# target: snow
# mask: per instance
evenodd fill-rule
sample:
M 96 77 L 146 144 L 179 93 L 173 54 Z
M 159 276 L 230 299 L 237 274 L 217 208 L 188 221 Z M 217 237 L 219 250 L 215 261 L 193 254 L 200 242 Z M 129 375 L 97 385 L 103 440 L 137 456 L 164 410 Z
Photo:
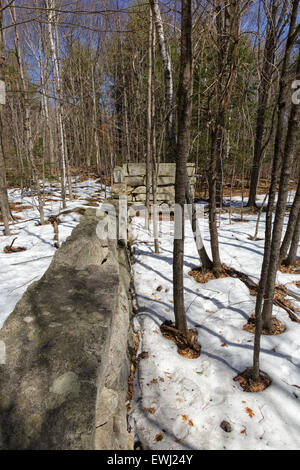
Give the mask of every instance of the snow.
M 173 244 L 173 224 L 161 222 L 160 255 L 155 255 L 151 231 L 145 230 L 143 218 L 135 217 L 132 223 L 134 262 L 133 267 L 138 313 L 134 319 L 134 327 L 140 338 L 139 353 L 146 350 L 150 357 L 139 361 L 134 384 L 134 392 L 129 420 L 132 431 L 145 449 L 300 449 L 300 324 L 293 323 L 284 310 L 274 306 L 274 314 L 286 325 L 286 331 L 280 336 L 262 338 L 261 367 L 272 379 L 272 385 L 264 392 L 253 394 L 244 393 L 233 377 L 252 364 L 253 336 L 242 329 L 249 316 L 254 313 L 255 301 L 244 284 L 239 279 L 227 278 L 210 281 L 206 284 L 199 284 L 187 273 L 199 264 L 189 222 L 186 226 L 184 280 L 185 284 L 185 303 L 189 326 L 198 330 L 198 340 L 202 347 L 201 356 L 191 361 L 178 355 L 176 346 L 161 335 L 159 327 L 166 319 L 173 320 L 172 260 Z M 52 225 L 38 226 L 39 217 L 33 197 L 28 193 L 22 197 L 20 190 L 9 190 L 9 201 L 33 207 L 13 214 L 22 218 L 13 225 L 11 237 L 0 236 L 0 328 L 30 284 L 41 278 L 49 266 L 55 252 Z M 249 239 L 255 232 L 256 216 L 244 215 L 246 222 L 229 224 L 228 213 L 220 216 L 219 240 L 222 262 L 248 275 L 255 281 L 259 280 L 264 244 L 263 240 L 254 242 Z M 103 189 L 94 179 L 81 182 L 74 181 L 74 192 L 79 199 L 67 202 L 68 210 L 88 206 L 90 198 L 105 197 Z M 46 220 L 50 215 L 62 213 L 58 184 L 48 184 L 45 188 L 49 196 L 45 208 Z M 81 218 L 78 213 L 70 212 L 60 216 L 59 239 L 61 244 L 70 234 Z M 300 296 L 300 291 L 294 283 L 300 276 L 278 273 L 277 283 L 286 285 L 291 293 Z M 6 255 L 2 249 L 17 237 L 14 246 L 27 247 L 27 251 Z M 206 246 L 209 252 L 209 231 L 206 218 L 200 222 Z M 232 425 L 232 433 L 226 433 L 219 426 L 224 419 Z M 258 237 L 264 238 L 264 213 L 262 215 Z M 299 302 L 290 296 L 293 305 L 300 307 Z M 240 206 L 240 198 L 234 198 L 235 207 Z M 157 442 L 155 438 L 161 432 L 164 438 Z M 239 214 L 233 214 L 232 219 L 239 218 Z
M 274 306 L 274 315 L 285 324 L 286 330 L 281 336 L 262 337 L 261 369 L 271 377 L 272 385 L 261 393 L 245 393 L 232 378 L 252 365 L 253 351 L 253 336 L 242 329 L 250 315 L 254 314 L 255 302 L 244 283 L 237 279 L 227 278 L 210 281 L 206 284 L 200 284 L 187 274 L 192 268 L 200 266 L 189 222 L 186 222 L 184 282 L 185 288 L 185 303 L 189 327 L 198 330 L 198 341 L 202 346 L 201 357 L 193 360 L 178 355 L 176 345 L 162 336 L 159 327 L 166 319 L 173 320 L 172 259 L 173 241 L 169 223 L 161 222 L 160 255 L 155 255 L 151 232 L 145 230 L 143 217 L 134 217 L 132 226 L 134 259 L 133 270 L 138 311 L 134 321 L 135 330 L 140 336 L 139 354 L 147 351 L 150 357 L 139 360 L 129 421 L 132 432 L 145 449 L 161 450 L 192 449 L 214 450 L 225 449 L 300 449 L 300 324 L 292 322 L 284 310 Z M 245 223 L 234 222 L 230 226 L 227 214 L 222 216 L 219 234 L 221 258 L 224 263 L 248 275 L 255 281 L 259 279 L 263 253 L 263 241 L 254 242 L 248 239 L 255 233 L 256 216 L 245 215 Z M 300 296 L 300 291 L 292 282 L 300 279 L 300 275 L 286 275 L 278 272 L 277 284 L 287 284 L 290 291 Z M 209 252 L 209 232 L 206 218 L 201 228 Z M 219 425 L 224 419 L 232 425 L 232 433 L 225 433 Z M 263 238 L 265 215 L 262 214 L 259 237 Z M 156 436 L 161 432 L 164 438 L 156 442 Z M 300 307 L 299 302 L 293 300 L 294 305 Z M 233 214 L 233 218 L 239 218 L 239 214 Z
M 13 211 L 13 215 L 19 218 L 11 227 L 11 236 L 0 236 L 0 330 L 5 321 L 30 284 L 40 279 L 48 268 L 56 251 L 54 244 L 54 232 L 51 225 L 39 225 L 39 215 L 36 205 L 36 198 L 28 193 L 22 196 L 20 189 L 9 189 L 9 202 L 27 207 L 31 205 L 32 209 L 25 209 L 20 212 Z M 73 179 L 73 190 L 78 199 L 71 201 L 67 200 L 67 211 L 77 208 L 86 208 L 90 198 L 99 198 L 99 191 L 104 190 L 99 183 L 92 179 L 81 182 Z M 46 184 L 45 189 L 47 202 L 44 209 L 46 221 L 52 215 L 57 215 L 63 211 L 61 206 L 59 184 Z M 58 217 L 62 222 L 59 226 L 59 242 L 61 243 L 69 237 L 72 231 L 79 222 L 80 214 L 73 212 Z M 8 254 L 3 253 L 4 247 L 11 244 L 15 238 L 17 238 L 13 246 L 27 248 L 23 252 Z M 0 233 L 3 228 L 0 223 Z M 103 191 L 102 197 L 106 196 Z

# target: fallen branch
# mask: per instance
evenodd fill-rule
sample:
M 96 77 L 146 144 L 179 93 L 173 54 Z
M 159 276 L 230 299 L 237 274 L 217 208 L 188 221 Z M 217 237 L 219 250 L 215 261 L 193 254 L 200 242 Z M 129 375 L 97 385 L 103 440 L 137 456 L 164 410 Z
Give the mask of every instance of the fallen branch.
M 59 240 L 59 236 L 58 225 L 59 221 L 58 216 L 54 216 L 54 215 L 49 218 L 49 221 L 52 225 L 54 232 L 54 239 L 55 243 L 54 244 L 55 248 L 59 249 L 60 247 Z
M 52 258 L 53 256 L 54 255 L 50 255 L 48 256 L 40 257 L 32 260 L 22 261 L 24 262 L 15 263 L 11 264 L 11 266 L 15 266 L 28 263 L 37 261 L 43 259 Z
M 238 271 L 233 268 L 230 268 L 224 265 L 223 264 L 223 269 L 224 273 L 231 277 L 239 279 L 247 286 L 250 291 L 251 295 L 257 295 L 258 289 L 258 284 L 252 280 L 249 276 L 242 272 Z M 296 314 L 297 310 L 293 307 L 284 303 L 284 299 L 282 300 L 275 296 L 273 300 L 274 305 L 278 306 L 283 309 L 287 312 L 291 320 L 294 322 L 300 323 L 300 318 L 298 318 Z M 275 293 L 282 295 L 282 287 L 276 285 L 275 289 Z M 284 296 L 291 295 L 287 290 Z
M 292 297 L 296 300 L 300 302 L 300 297 L 293 293 L 287 289 L 287 294 Z
M 17 236 L 12 242 L 11 245 L 5 246 L 3 251 L 5 252 L 3 253 L 9 254 L 21 252 L 26 251 L 27 249 L 23 247 L 19 247 L 15 248 L 13 246 L 14 242 L 17 240 Z
M 256 295 L 258 291 L 258 284 L 254 282 L 251 278 L 244 273 L 238 271 L 233 268 L 226 267 L 224 271 L 232 277 L 240 279 L 249 289 L 251 291 Z M 296 311 L 292 306 L 288 306 L 284 303 L 284 299 L 280 301 L 280 299 L 275 297 L 273 300 L 274 305 L 278 306 L 286 311 L 290 317 L 291 321 L 295 322 L 300 323 L 300 318 L 296 315 Z M 277 286 L 275 288 L 275 292 L 282 293 L 282 288 Z M 290 295 L 288 291 L 286 292 Z
M 15 291 L 31 283 L 36 279 L 40 278 L 40 276 L 35 276 L 34 278 L 20 286 L 17 287 L 10 291 L 9 290 L 9 294 L 10 294 Z
M 199 357 L 201 353 L 201 346 L 196 342 L 197 334 L 197 330 L 189 330 L 187 334 L 186 334 L 172 326 L 172 322 L 166 321 L 160 328 L 162 335 L 167 339 L 172 341 L 176 344 L 178 349 L 178 353 L 184 357 L 191 359 L 194 359 Z

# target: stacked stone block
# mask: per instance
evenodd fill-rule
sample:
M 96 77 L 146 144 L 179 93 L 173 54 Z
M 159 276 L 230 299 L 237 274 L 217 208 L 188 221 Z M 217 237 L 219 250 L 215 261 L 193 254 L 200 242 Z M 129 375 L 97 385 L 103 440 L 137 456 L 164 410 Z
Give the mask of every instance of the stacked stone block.
M 146 163 L 128 163 L 130 164 L 125 164 L 121 167 L 116 167 L 114 171 L 114 184 L 112 188 L 112 198 L 117 198 L 121 195 L 127 195 L 128 201 L 130 203 L 145 204 L 146 198 Z M 157 184 L 157 202 L 160 204 L 167 204 L 171 205 L 175 203 L 175 181 L 176 167 L 175 163 L 161 163 L 159 166 L 159 172 Z M 187 166 L 191 187 L 192 193 L 194 196 L 194 188 L 196 183 L 195 170 L 195 165 L 190 162 Z M 152 202 L 152 193 L 149 200 Z

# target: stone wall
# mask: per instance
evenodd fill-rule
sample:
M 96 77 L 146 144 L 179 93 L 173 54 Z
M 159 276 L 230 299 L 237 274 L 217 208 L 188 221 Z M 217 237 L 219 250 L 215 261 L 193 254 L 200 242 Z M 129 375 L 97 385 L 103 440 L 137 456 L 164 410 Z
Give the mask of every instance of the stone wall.
M 95 232 L 100 219 L 94 210 L 88 210 L 70 237 L 57 252 L 48 270 L 41 280 L 31 285 L 5 323 L 0 333 L 0 340 L 6 344 L 6 364 L 0 366 L 0 449 L 67 449 L 115 449 L 125 450 L 131 447 L 127 429 L 126 400 L 133 342 L 131 326 L 130 265 L 126 247 L 116 241 L 100 240 Z
M 144 204 L 146 199 L 146 163 L 128 163 L 130 164 L 125 164 L 121 167 L 116 167 L 114 171 L 114 184 L 112 188 L 112 197 L 116 199 L 121 195 L 127 195 L 128 201 L 130 203 L 139 203 Z M 176 165 L 172 163 L 161 163 L 159 166 L 158 184 L 157 191 L 157 200 L 159 204 L 166 203 L 170 205 L 174 204 L 175 200 L 175 181 Z M 195 165 L 189 162 L 188 167 L 188 176 L 189 174 L 192 193 L 194 196 L 194 185 L 196 184 L 195 171 Z

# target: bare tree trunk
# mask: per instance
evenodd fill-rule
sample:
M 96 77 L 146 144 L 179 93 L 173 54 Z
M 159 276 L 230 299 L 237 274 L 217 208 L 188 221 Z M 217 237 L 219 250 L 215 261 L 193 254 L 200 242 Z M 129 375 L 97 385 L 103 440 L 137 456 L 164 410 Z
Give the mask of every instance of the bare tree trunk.
M 218 67 L 217 66 L 218 78 L 216 84 L 217 109 L 215 121 L 212 127 L 211 138 L 211 152 L 209 168 L 209 223 L 211 242 L 211 246 L 213 261 L 213 266 L 216 273 L 222 269 L 219 249 L 217 223 L 216 217 L 217 197 L 217 182 L 219 189 L 219 197 L 221 197 L 220 167 L 221 169 L 220 159 L 223 152 L 223 139 L 225 120 L 225 115 L 232 93 L 233 85 L 236 77 L 237 55 L 237 49 L 239 41 L 239 10 L 237 0 L 232 0 L 223 8 L 221 0 L 215 0 L 214 5 L 214 11 L 216 16 L 216 20 Z
M 285 236 L 280 249 L 280 265 L 286 256 L 294 234 L 297 221 L 299 217 L 300 207 L 300 176 L 299 174 L 298 184 L 296 193 L 290 213 L 288 224 L 286 231 Z
M 181 207 L 181 214 L 175 217 L 175 234 L 181 233 L 181 237 L 175 236 L 174 243 L 173 272 L 174 311 L 176 322 L 176 328 L 187 334 L 187 324 L 184 303 L 184 289 L 183 276 L 184 254 L 184 216 L 185 194 L 187 171 L 187 160 L 190 148 L 190 133 L 192 110 L 193 57 L 192 48 L 192 13 L 191 0 L 182 0 L 181 54 L 180 65 L 180 71 L 178 95 L 179 102 L 178 107 L 178 133 L 176 161 L 175 200 L 177 207 Z
M 146 217 L 146 229 L 149 229 L 150 200 L 151 182 L 151 162 L 152 158 L 151 151 L 153 152 L 152 143 L 152 93 L 153 89 L 152 84 L 152 76 L 153 72 L 152 68 L 153 48 L 153 26 L 152 11 L 149 7 L 149 24 L 148 47 L 148 74 L 147 107 L 147 145 L 146 168 L 146 206 L 147 210 Z
M 7 190 L 6 173 L 3 145 L 2 142 L 2 136 L 3 128 L 2 117 L 0 114 L 0 205 L 1 213 L 4 225 L 4 231 L 5 235 L 10 235 L 9 221 L 10 219 L 10 211 L 9 207 Z M 1 73 L 1 64 L 0 66 L 0 75 Z M 1 51 L 0 54 L 1 56 Z M 1 115 L 1 110 L 0 113 Z
M 0 206 L 2 217 L 4 223 L 4 227 L 5 235 L 10 235 L 9 221 L 10 217 L 10 212 L 8 198 L 7 190 L 6 171 L 4 155 L 3 140 L 3 124 L 2 111 L 3 105 L 0 104 Z M 3 33 L 2 26 L 3 14 L 2 12 L 3 4 L 2 0 L 0 0 L 0 80 L 5 83 L 5 61 L 4 50 Z
M 160 50 L 164 67 L 165 87 L 165 96 L 167 111 L 167 129 L 170 142 L 174 152 L 176 155 L 177 147 L 175 119 L 175 98 L 170 55 L 168 49 L 164 33 L 161 15 L 157 0 L 150 0 L 150 4 L 156 29 L 157 36 Z M 186 186 L 185 193 L 186 201 L 190 209 L 192 215 L 191 218 L 192 229 L 198 253 L 201 260 L 202 266 L 205 269 L 209 269 L 212 267 L 212 263 L 208 255 L 203 242 L 197 220 L 197 213 L 193 199 L 190 186 L 188 175 L 186 177 Z
M 55 42 L 57 42 L 55 27 L 55 0 L 45 0 L 45 6 L 47 10 L 48 32 L 52 64 L 53 84 L 55 104 L 56 122 L 59 141 L 59 145 L 61 178 L 61 195 L 63 208 L 66 208 L 66 167 L 65 148 L 62 111 L 61 96 L 61 83 L 59 66 Z
M 264 302 L 263 313 L 264 325 L 266 329 L 270 330 L 272 325 L 272 317 L 273 301 L 277 269 L 279 264 L 281 237 L 289 188 L 289 181 L 291 174 L 292 164 L 295 148 L 297 136 L 299 117 L 300 119 L 300 106 L 296 104 L 292 103 L 291 108 L 288 125 L 288 129 L 285 144 L 283 165 L 282 166 L 279 191 L 274 224 L 268 273 L 266 288 L 267 297 Z M 297 62 L 296 79 L 300 80 L 300 54 Z M 298 0 L 294 2 L 299 4 Z
M 40 22 L 38 30 L 39 40 L 38 55 L 38 59 L 40 71 L 41 88 L 42 100 L 42 106 L 45 123 L 44 148 L 44 155 L 48 155 L 48 160 L 50 167 L 50 173 L 52 176 L 53 169 L 55 162 L 54 149 L 53 132 L 50 117 L 50 102 L 48 88 L 48 79 L 47 75 L 49 70 L 49 52 L 45 46 L 45 40 L 43 28 Z M 44 63 L 43 60 L 43 54 L 44 56 Z
M 38 202 L 38 207 L 40 218 L 41 225 L 45 225 L 44 211 L 38 172 L 37 169 L 33 152 L 33 141 L 30 112 L 29 101 L 27 90 L 27 85 L 26 83 L 23 62 L 21 55 L 20 42 L 17 25 L 17 21 L 15 7 L 14 5 L 10 7 L 10 12 L 12 21 L 15 26 L 15 41 L 16 51 L 19 67 L 22 86 L 22 103 L 24 110 L 24 133 L 26 141 L 26 147 L 27 157 L 31 171 L 31 173 L 35 187 L 36 187 Z
M 123 112 L 124 113 L 123 120 L 123 125 L 125 134 L 126 144 L 126 163 L 128 164 L 131 159 L 131 143 L 129 131 L 128 118 L 128 97 L 127 93 L 125 76 L 124 65 L 123 50 L 121 42 L 118 40 L 120 56 L 120 67 L 122 90 L 124 107 Z M 119 15 L 117 18 L 117 25 L 120 30 L 121 28 Z M 119 9 L 119 4 L 118 0 L 117 1 L 117 9 Z
M 263 301 L 265 294 L 270 295 L 267 289 L 268 274 L 270 263 L 270 259 L 272 247 L 272 243 L 271 238 L 272 230 L 273 208 L 275 199 L 277 182 L 281 159 L 281 154 L 284 122 L 286 106 L 287 76 L 290 63 L 290 58 L 294 42 L 294 31 L 298 12 L 299 0 L 295 0 L 293 6 L 290 22 L 289 30 L 284 59 L 280 79 L 280 88 L 278 100 L 278 115 L 272 169 L 272 177 L 269 192 L 269 197 L 266 217 L 265 240 L 264 254 L 258 291 L 255 310 L 256 324 L 253 360 L 253 380 L 259 381 L 260 349 L 261 336 L 263 327 L 271 326 L 272 304 L 271 307 L 271 315 L 269 315 L 269 322 L 265 323 L 264 315 L 262 311 L 263 307 Z M 274 290 L 273 288 L 272 301 L 273 304 L 273 298 Z
M 257 188 L 262 157 L 263 141 L 264 130 L 268 99 L 275 65 L 275 55 L 278 38 L 278 31 L 281 26 L 277 21 L 280 0 L 270 0 L 269 5 L 265 5 L 267 18 L 267 29 L 262 68 L 260 75 L 260 81 L 258 101 L 258 106 L 256 122 L 256 132 L 253 162 L 250 184 L 250 189 L 248 203 L 248 207 L 256 206 L 256 200 Z M 287 5 L 286 6 L 286 1 L 282 9 L 285 10 Z
M 216 215 L 217 199 L 217 172 L 218 150 L 219 146 L 218 143 L 222 138 L 222 129 L 220 123 L 215 124 L 216 127 L 212 133 L 211 140 L 212 140 L 211 151 L 211 155 L 209 169 L 209 225 L 210 231 L 211 247 L 213 262 L 214 271 L 218 271 L 222 269 L 219 251 L 218 235 Z
M 297 251 L 299 246 L 300 234 L 300 212 L 299 210 L 298 215 L 297 222 L 294 231 L 293 236 L 289 253 L 285 263 L 288 266 L 293 266 L 296 264 L 297 256 Z
M 161 150 L 161 145 L 157 150 L 156 139 L 156 111 L 155 88 L 155 58 L 156 36 L 154 25 L 153 23 L 152 33 L 153 34 L 152 49 L 152 79 L 151 83 L 152 85 L 152 89 L 151 98 L 152 96 L 151 123 L 152 127 L 151 128 L 152 158 L 152 187 L 153 205 L 154 209 L 152 218 L 153 226 L 154 248 L 156 254 L 159 254 L 159 218 L 157 198 L 157 181 L 159 174 L 159 169 Z M 163 142 L 164 138 L 164 129 L 163 127 L 161 143 Z M 152 18 L 152 23 L 153 21 L 153 16 Z
M 294 42 L 294 31 L 298 10 L 299 0 L 295 0 L 291 16 L 288 36 L 280 80 L 280 88 L 278 100 L 278 115 L 272 169 L 272 177 L 269 192 L 269 198 L 266 216 L 265 239 L 264 254 L 258 292 L 256 302 L 255 314 L 256 318 L 256 326 L 254 346 L 253 367 L 253 376 L 254 380 L 259 380 L 259 366 L 260 344 L 262 330 L 264 322 L 262 310 L 263 306 L 263 301 L 265 294 L 269 295 L 266 287 L 267 283 L 271 251 L 272 246 L 271 242 L 273 213 L 273 209 L 276 193 L 276 188 L 281 160 L 283 132 L 286 106 L 287 78 L 290 62 L 290 57 Z
M 175 114 L 175 97 L 172 73 L 171 59 L 170 56 L 165 38 L 160 10 L 157 0 L 150 0 L 150 5 L 152 10 L 153 18 L 155 23 L 158 40 L 164 67 L 165 87 L 165 97 L 167 109 L 167 125 L 169 138 L 173 148 L 176 148 L 176 137 Z
M 260 221 L 263 209 L 268 197 L 268 194 L 266 194 L 263 201 L 258 213 L 256 225 L 255 233 L 253 237 L 252 238 L 253 241 L 257 241 L 258 234 Z
M 102 166 L 100 158 L 100 152 L 99 133 L 97 121 L 97 102 L 96 98 L 95 81 L 95 67 L 93 63 L 92 65 L 92 89 L 93 111 L 93 130 L 94 140 L 96 151 L 96 160 L 97 170 L 100 176 L 102 173 Z

